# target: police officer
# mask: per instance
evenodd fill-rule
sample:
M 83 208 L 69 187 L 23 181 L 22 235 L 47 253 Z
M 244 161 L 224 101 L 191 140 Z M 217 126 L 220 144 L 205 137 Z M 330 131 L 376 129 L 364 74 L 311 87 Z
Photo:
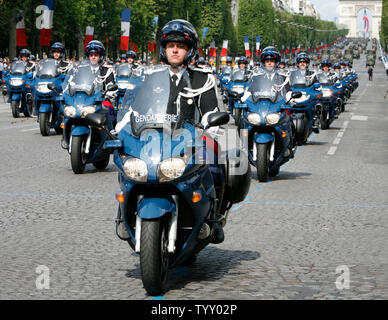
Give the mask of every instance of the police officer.
M 169 22 L 162 28 L 161 35 L 160 58 L 163 63 L 169 67 L 170 78 L 171 86 L 169 100 L 169 106 L 174 110 L 181 93 L 187 93 L 186 88 L 191 88 L 190 92 L 196 97 L 192 98 L 180 98 L 180 107 L 181 117 L 194 120 L 194 105 L 198 106 L 202 125 L 206 126 L 209 115 L 219 111 L 216 90 L 216 83 L 211 71 L 209 72 L 207 68 L 187 68 L 195 57 L 198 47 L 198 36 L 196 31 L 192 25 L 185 20 L 177 19 Z M 213 228 L 213 238 L 212 243 L 220 243 L 224 241 L 224 235 L 222 227 L 223 222 L 221 213 L 218 211 Z M 217 198 L 222 202 L 224 191 L 224 183 L 216 184 L 216 188 Z M 116 128 L 116 132 L 120 131 L 130 119 L 130 111 L 124 117 L 122 121 L 117 124 Z
M 58 64 L 58 71 L 63 74 L 67 73 L 71 67 L 71 63 L 67 61 L 64 61 L 65 53 L 65 47 L 62 43 L 58 42 L 56 42 L 51 46 L 50 53 L 50 57 L 56 60 Z
M 36 66 L 34 62 L 29 61 L 31 54 L 29 50 L 27 49 L 22 49 L 19 54 L 19 58 L 20 60 L 25 62 L 26 64 L 26 72 L 35 72 Z

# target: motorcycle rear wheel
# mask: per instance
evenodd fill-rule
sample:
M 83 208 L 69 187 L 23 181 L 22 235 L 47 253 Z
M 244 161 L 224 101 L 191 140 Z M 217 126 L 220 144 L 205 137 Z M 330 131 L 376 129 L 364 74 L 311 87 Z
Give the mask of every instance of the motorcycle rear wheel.
M 20 101 L 15 100 L 14 99 L 11 103 L 12 114 L 14 118 L 19 118 L 20 113 L 19 111 L 19 107 Z
M 39 119 L 40 131 L 42 136 L 48 136 L 50 133 L 50 126 L 51 128 L 50 121 L 50 114 L 48 113 L 40 113 L 39 115 Z
M 165 289 L 167 279 L 169 259 L 168 246 L 168 224 L 166 218 L 161 218 L 153 220 L 142 220 L 141 231 L 141 240 L 140 263 L 141 272 L 143 285 L 148 294 L 155 296 L 162 294 Z
M 84 136 L 73 136 L 72 138 L 71 153 L 71 165 L 72 169 L 75 174 L 81 174 L 84 172 L 86 164 L 86 157 L 87 157 L 85 153 L 86 141 L 86 136 L 82 135 Z
M 257 152 L 256 166 L 257 170 L 257 176 L 259 181 L 262 182 L 267 182 L 269 177 L 270 156 L 270 149 L 267 144 L 256 144 Z

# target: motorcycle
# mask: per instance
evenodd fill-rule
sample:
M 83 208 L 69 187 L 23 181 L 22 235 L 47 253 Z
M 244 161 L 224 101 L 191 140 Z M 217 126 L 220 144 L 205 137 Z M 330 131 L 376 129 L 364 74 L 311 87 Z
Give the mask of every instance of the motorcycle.
M 312 80 L 314 76 L 306 76 L 301 68 L 290 73 L 290 84 L 293 92 L 302 92 L 302 97 L 293 100 L 289 91 L 286 96 L 286 100 L 290 101 L 291 107 L 287 109 L 292 115 L 296 130 L 296 138 L 297 144 L 301 146 L 306 143 L 312 132 L 319 133 L 319 129 L 318 128 L 320 116 L 319 103 L 319 98 L 323 97 L 322 91 L 319 91 L 320 85 L 319 83 L 312 84 Z
M 127 89 L 131 88 L 133 85 L 130 81 L 130 80 L 132 65 L 127 63 L 125 63 L 117 66 L 116 73 L 116 82 L 118 86 L 118 91 L 116 97 L 115 105 L 117 110 L 120 109 Z
M 93 71 L 89 61 L 85 61 L 70 70 L 63 84 L 63 95 L 59 101 L 63 103 L 64 109 L 64 130 L 62 147 L 68 150 L 71 160 L 71 165 L 72 169 L 75 174 L 83 174 L 86 164 L 92 163 L 95 168 L 102 170 L 108 166 L 110 158 L 110 150 L 104 149 L 104 143 L 109 137 L 104 131 L 89 127 L 85 122 L 86 115 L 93 113 L 101 113 L 106 120 L 104 128 L 109 130 L 113 130 L 114 116 L 114 106 L 103 98 L 108 91 L 113 91 L 117 90 L 117 85 L 113 85 L 103 92 L 102 83 L 99 81 L 98 74 Z M 49 89 L 56 91 L 56 86 L 53 84 L 48 84 Z
M 63 129 L 61 127 L 63 119 L 63 112 L 62 105 L 55 98 L 62 92 L 53 91 L 48 88 L 48 84 L 55 84 L 56 88 L 60 88 L 65 76 L 59 73 L 56 60 L 52 59 L 46 59 L 40 61 L 37 67 L 37 73 L 33 83 L 35 107 L 38 117 L 37 121 L 39 122 L 41 135 L 47 137 L 50 133 L 50 129 L 53 128 L 58 134 L 62 134 Z
M 220 82 L 221 94 L 223 99 L 223 103 L 226 104 L 228 102 L 227 91 L 227 84 L 230 80 L 231 75 L 233 71 L 233 67 L 231 66 L 224 66 L 221 71 L 222 72 L 218 74 L 219 82 Z
M 339 96 L 339 91 L 337 87 L 335 86 L 334 79 L 330 78 L 328 74 L 320 71 L 317 75 L 318 79 L 322 87 L 322 96 L 320 99 L 321 119 L 320 121 L 321 125 L 321 129 L 325 130 L 329 128 L 331 124 L 339 115 L 341 111 L 342 101 Z
M 31 82 L 33 79 L 33 72 L 26 73 L 26 64 L 22 61 L 14 61 L 11 65 L 9 74 L 5 78 L 6 83 L 7 85 L 8 101 L 11 105 L 12 114 L 14 118 L 19 118 L 20 112 L 24 113 L 25 117 L 31 117 L 33 114 L 33 104 L 31 92 Z
M 250 175 L 247 157 L 234 158 L 226 156 L 228 166 L 209 161 L 221 153 L 218 143 L 207 136 L 207 128 L 203 128 L 199 121 L 199 111 L 194 104 L 192 110 L 185 112 L 179 112 L 169 105 L 170 85 L 169 69 L 165 66 L 147 67 L 141 84 L 132 89 L 128 89 L 123 105 L 118 115 L 119 125 L 123 123 L 122 128 L 118 133 L 116 140 L 107 141 L 104 147 L 114 149 L 114 160 L 119 172 L 120 191 L 116 195 L 119 205 L 116 226 L 123 225 L 127 233 L 127 237 L 118 236 L 129 243 L 131 248 L 140 255 L 140 264 L 142 280 L 145 290 L 151 295 L 159 295 L 164 291 L 169 269 L 185 264 L 193 263 L 197 254 L 211 242 L 213 237 L 213 227 L 217 211 L 226 215 L 232 204 L 244 200 L 249 189 Z M 224 112 L 209 115 L 208 128 L 226 124 L 229 120 L 229 115 Z M 91 114 L 86 117 L 87 123 L 94 127 L 102 128 L 105 120 L 101 115 Z M 243 175 L 231 175 L 231 170 L 246 160 L 247 171 Z M 221 200 L 218 194 L 219 187 L 225 187 L 226 194 Z M 214 175 L 220 178 L 215 184 Z
M 288 111 L 289 106 L 282 96 L 283 86 L 281 83 L 282 79 L 276 77 L 276 73 L 272 78 L 268 76 L 266 72 L 260 72 L 252 77 L 248 89 L 248 93 L 244 96 L 245 106 L 239 128 L 240 130 L 247 130 L 248 136 L 248 153 L 251 164 L 255 166 L 257 170 L 257 177 L 260 182 L 267 182 L 269 178 L 277 175 L 280 171 L 280 167 L 294 157 L 296 149 L 294 142 L 295 129 L 294 124 Z M 294 92 L 291 97 L 295 99 L 303 95 L 299 92 Z
M 230 80 L 226 84 L 226 89 L 228 93 L 229 100 L 228 101 L 228 110 L 232 115 L 235 121 L 235 124 L 238 126 L 241 116 L 242 110 L 242 106 L 240 105 L 235 97 L 235 93 L 240 96 L 243 95 L 248 84 L 248 77 L 246 71 L 242 69 L 236 69 L 232 74 Z M 230 93 L 234 93 L 231 96 Z

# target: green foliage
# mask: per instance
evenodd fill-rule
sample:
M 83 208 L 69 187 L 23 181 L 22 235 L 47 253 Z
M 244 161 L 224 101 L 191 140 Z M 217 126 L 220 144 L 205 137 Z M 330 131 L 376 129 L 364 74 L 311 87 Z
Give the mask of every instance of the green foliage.
M 380 33 L 381 44 L 383 48 L 387 53 L 388 51 L 388 47 L 387 49 L 388 41 L 388 0 L 383 0 L 382 18 L 381 25 L 381 35 Z
M 86 26 L 93 26 L 95 30 L 95 37 L 108 46 L 108 56 L 118 56 L 120 47 L 121 25 L 121 11 L 127 8 L 132 9 L 130 39 L 137 44 L 141 52 L 147 51 L 147 43 L 159 38 L 161 28 L 170 20 L 179 18 L 189 20 L 197 30 L 201 47 L 207 48 L 211 41 L 215 40 L 217 48 L 221 48 L 223 40 L 229 40 L 229 54 L 244 54 L 243 36 L 249 36 L 253 47 L 255 37 L 260 35 L 262 39 L 261 47 L 275 45 L 280 50 L 287 47 L 307 46 L 312 47 L 325 43 L 329 43 L 347 33 L 336 29 L 334 23 L 274 10 L 271 0 L 240 0 L 237 26 L 233 26 L 231 11 L 231 0 L 79 0 L 55 0 L 54 21 L 52 36 L 52 42 L 59 41 L 64 43 L 70 55 L 82 56 L 84 36 Z M 0 49 L 3 55 L 15 40 L 10 29 L 15 28 L 11 20 L 16 14 L 19 8 L 24 8 L 27 38 L 30 50 L 35 53 L 47 52 L 48 48 L 39 48 L 40 30 L 36 29 L 35 22 L 38 15 L 35 11 L 36 7 L 43 4 L 43 0 L 16 0 L 10 1 L 0 0 Z M 387 23 L 382 23 L 382 34 L 387 35 Z M 209 29 L 206 37 L 202 37 L 202 30 L 205 26 Z M 312 30 L 288 24 L 290 23 L 309 26 Z M 155 16 L 159 16 L 158 25 L 154 26 L 152 22 Z M 384 0 L 385 22 L 387 13 L 387 0 Z M 318 32 L 317 29 L 326 30 L 334 30 L 329 32 Z

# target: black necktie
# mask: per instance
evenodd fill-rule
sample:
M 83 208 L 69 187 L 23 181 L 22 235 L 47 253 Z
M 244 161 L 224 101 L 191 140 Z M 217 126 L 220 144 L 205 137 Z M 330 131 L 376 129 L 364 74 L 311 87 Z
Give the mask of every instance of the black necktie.
M 176 89 L 178 85 L 177 83 L 178 77 L 178 76 L 174 74 L 172 77 L 173 84 Z

